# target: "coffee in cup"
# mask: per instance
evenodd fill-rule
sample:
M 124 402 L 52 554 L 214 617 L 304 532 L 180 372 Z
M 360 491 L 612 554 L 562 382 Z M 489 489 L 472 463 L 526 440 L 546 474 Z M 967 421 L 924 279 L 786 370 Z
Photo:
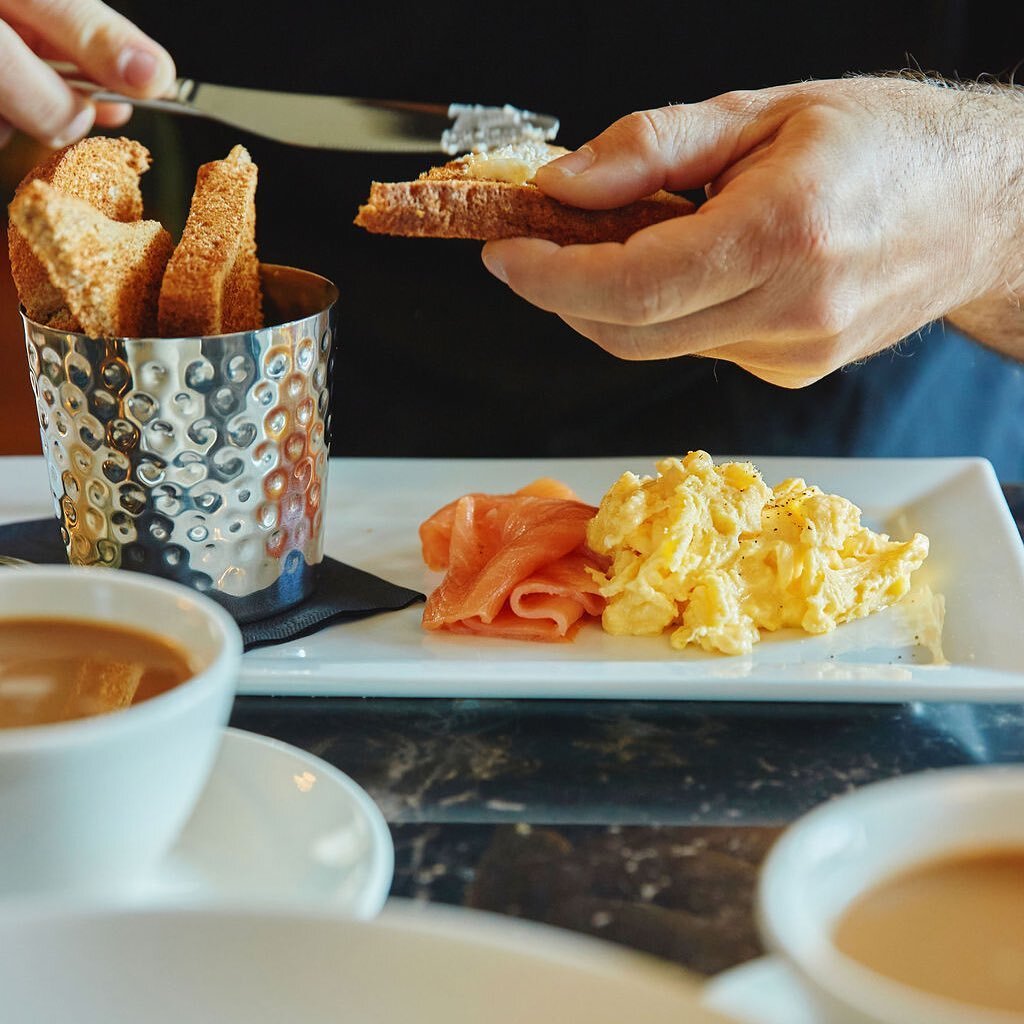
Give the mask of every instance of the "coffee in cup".
M 172 689 L 192 676 L 197 668 L 185 649 L 149 631 L 81 619 L 41 617 L 0 619 L 0 729 L 49 724 L 117 711 Z
M 131 887 L 169 849 L 186 822 L 212 768 L 231 709 L 242 646 L 238 627 L 224 609 L 203 595 L 178 584 L 140 574 L 70 567 L 30 567 L 5 572 L 0 592 L 0 663 L 7 654 L 3 636 L 27 635 L 39 666 L 51 656 L 63 665 L 48 665 L 56 680 L 21 678 L 21 687 L 56 692 L 55 702 L 66 701 L 75 688 L 105 693 L 100 712 L 63 720 L 10 725 L 0 730 L 0 900 L 23 896 L 112 896 Z M 89 653 L 105 646 L 107 661 L 90 664 Z M 161 692 L 144 691 L 152 682 Z
M 857 897 L 840 917 L 832 935 L 836 946 L 842 952 L 877 973 L 925 992 L 974 1006 L 1022 1015 L 1024 1021 L 1024 845 L 969 850 L 916 865 L 884 880 Z
M 867 786 L 816 808 L 789 828 L 772 849 L 761 873 L 757 911 L 766 945 L 785 960 L 827 1024 L 997 1024 L 1024 1020 L 1024 867 L 1024 766 L 974 766 L 917 773 Z

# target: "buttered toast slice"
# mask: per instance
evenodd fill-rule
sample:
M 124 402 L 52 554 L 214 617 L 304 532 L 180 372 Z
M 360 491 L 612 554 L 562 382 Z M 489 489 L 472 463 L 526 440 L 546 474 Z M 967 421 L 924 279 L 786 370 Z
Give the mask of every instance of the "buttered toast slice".
M 159 330 L 162 337 L 204 336 L 256 329 L 263 326 L 261 290 L 255 238 L 255 194 L 258 169 L 243 146 L 235 146 L 226 159 L 207 163 L 199 168 L 189 214 L 182 236 L 167 266 L 159 298 Z
M 693 205 L 685 199 L 664 191 L 617 209 L 591 210 L 568 206 L 546 195 L 531 182 L 538 168 L 568 151 L 545 143 L 527 142 L 508 146 L 483 154 L 470 154 L 424 172 L 416 181 L 389 183 L 373 182 L 367 202 L 360 207 L 354 223 L 370 232 L 415 237 L 463 238 L 485 240 L 515 237 L 537 237 L 563 244 L 623 241 L 641 228 L 693 211 Z
M 156 336 L 156 310 L 161 279 L 173 246 L 171 236 L 158 222 L 138 220 L 123 224 L 104 215 L 89 202 L 63 193 L 42 180 L 33 180 L 20 190 L 8 208 L 11 220 L 45 270 L 80 329 L 93 338 L 148 337 Z
M 138 221 L 142 217 L 143 202 L 139 184 L 140 176 L 150 167 L 150 154 L 144 146 L 130 139 L 99 136 L 84 139 L 53 154 L 24 178 L 15 192 L 16 198 L 36 179 L 49 184 L 57 191 L 86 201 L 107 218 L 120 222 Z M 30 319 L 63 330 L 78 330 L 81 326 L 66 305 L 62 291 L 52 283 L 48 272 L 18 228 L 11 222 L 8 233 L 11 269 L 19 297 Z

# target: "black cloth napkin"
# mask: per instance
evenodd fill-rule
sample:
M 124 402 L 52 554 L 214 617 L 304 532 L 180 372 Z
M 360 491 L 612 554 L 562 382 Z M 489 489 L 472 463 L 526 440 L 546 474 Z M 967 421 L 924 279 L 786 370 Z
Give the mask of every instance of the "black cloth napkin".
M 422 593 L 394 584 L 326 556 L 318 569 L 316 591 L 303 602 L 291 608 L 239 626 L 246 650 L 284 642 L 312 634 L 330 624 L 363 618 L 377 613 L 402 609 L 425 597 Z M 0 525 L 0 554 L 42 564 L 67 564 L 66 555 L 56 520 L 51 518 Z

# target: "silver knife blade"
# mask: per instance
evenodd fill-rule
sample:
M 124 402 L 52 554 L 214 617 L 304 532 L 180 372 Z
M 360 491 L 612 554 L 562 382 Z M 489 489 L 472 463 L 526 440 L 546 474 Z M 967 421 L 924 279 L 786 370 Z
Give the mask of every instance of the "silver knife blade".
M 180 78 L 166 96 L 150 100 L 130 99 L 87 80 L 75 65 L 51 60 L 50 65 L 72 87 L 99 101 L 125 102 L 173 113 L 204 116 L 252 133 L 291 145 L 340 150 L 388 152 L 443 152 L 450 155 L 477 149 L 490 149 L 525 139 L 552 140 L 558 132 L 559 120 L 549 115 L 537 114 L 507 105 L 503 107 L 455 104 L 447 106 L 423 103 L 279 92 L 203 83 Z
M 244 130 L 293 145 L 330 149 L 393 152 L 440 151 L 443 132 L 452 125 L 446 106 L 287 93 L 196 83 L 193 91 L 182 102 L 192 111 Z

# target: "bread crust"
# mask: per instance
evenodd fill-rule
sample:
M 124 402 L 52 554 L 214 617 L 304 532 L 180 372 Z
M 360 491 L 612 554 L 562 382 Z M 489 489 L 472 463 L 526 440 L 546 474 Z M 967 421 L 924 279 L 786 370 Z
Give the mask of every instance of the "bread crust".
M 20 191 L 10 205 L 11 220 L 60 292 L 78 328 L 93 338 L 152 337 L 156 335 L 156 312 L 160 283 L 173 246 L 170 234 L 157 222 L 140 220 L 122 223 L 105 216 L 87 201 L 65 194 L 42 180 L 33 180 Z
M 263 325 L 262 300 L 255 237 L 255 194 L 258 169 L 243 146 L 235 146 L 227 158 L 200 166 L 188 218 L 180 241 L 167 266 L 159 296 L 158 330 L 163 337 L 205 336 L 256 329 Z
M 136 222 L 142 217 L 143 203 L 139 182 L 141 175 L 150 167 L 150 152 L 138 142 L 122 137 L 95 136 L 80 141 L 56 152 L 26 175 L 15 191 L 15 199 L 34 181 L 43 181 L 64 194 L 84 200 L 105 216 L 117 222 Z M 22 304 L 31 320 L 63 330 L 79 330 L 82 326 L 66 305 L 62 293 L 51 281 L 47 270 L 19 230 L 10 222 L 8 232 L 8 242 L 12 275 Z
M 591 210 L 568 206 L 546 195 L 534 185 L 451 177 L 430 176 L 407 182 L 389 183 L 373 182 L 367 203 L 360 207 L 354 224 L 374 233 L 418 237 L 457 238 L 488 240 L 523 236 L 546 239 L 564 245 L 581 243 L 622 242 L 644 227 L 691 212 L 695 207 L 686 199 L 664 191 L 624 207 L 606 210 Z

